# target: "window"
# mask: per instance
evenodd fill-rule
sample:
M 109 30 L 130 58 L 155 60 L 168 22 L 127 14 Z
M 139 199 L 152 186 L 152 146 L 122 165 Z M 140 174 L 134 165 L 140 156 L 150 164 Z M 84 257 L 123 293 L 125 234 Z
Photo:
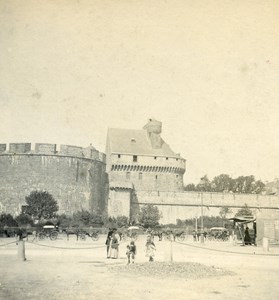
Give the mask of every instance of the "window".
M 118 158 L 121 158 L 121 156 L 122 155 L 118 154 Z
M 157 180 L 158 179 L 158 175 L 155 175 L 155 179 Z
M 126 172 L 126 179 L 130 179 L 130 172 Z
M 143 175 L 140 171 L 139 176 L 139 180 L 142 180 L 142 175 Z
M 155 155 L 154 159 L 156 160 L 157 158 Z
M 168 157 L 166 157 L 166 160 L 168 160 Z
M 133 157 L 133 162 L 137 162 L 137 156 L 135 154 Z

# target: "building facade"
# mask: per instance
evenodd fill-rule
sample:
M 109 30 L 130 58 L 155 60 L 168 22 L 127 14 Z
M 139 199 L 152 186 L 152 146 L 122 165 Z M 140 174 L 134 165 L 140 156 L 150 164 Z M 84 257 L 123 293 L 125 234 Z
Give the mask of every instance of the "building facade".
M 108 207 L 108 213 L 115 216 L 121 214 L 131 217 L 131 203 L 136 201 L 136 194 L 140 191 L 152 191 L 179 192 L 183 191 L 183 176 L 185 172 L 185 159 L 173 151 L 167 143 L 161 138 L 162 127 L 162 123 L 150 118 L 142 130 L 122 129 L 108 129 L 106 150 L 107 164 L 107 172 L 109 176 L 110 187 L 109 202 L 115 204 Z M 130 204 L 125 205 L 128 201 Z

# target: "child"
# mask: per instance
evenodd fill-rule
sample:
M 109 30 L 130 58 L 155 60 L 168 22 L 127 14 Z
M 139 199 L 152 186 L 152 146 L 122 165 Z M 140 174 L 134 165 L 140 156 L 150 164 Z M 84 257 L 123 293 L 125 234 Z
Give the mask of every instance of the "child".
M 147 240 L 145 247 L 146 245 L 146 257 L 149 257 L 149 261 L 152 262 L 154 261 L 154 259 L 156 248 L 154 243 L 151 238 L 152 237 L 148 237 Z
M 136 246 L 134 242 L 135 241 L 131 241 L 129 245 L 127 245 L 127 249 L 126 254 L 128 259 L 128 263 L 126 264 L 130 264 L 131 260 L 133 264 L 134 263 L 136 252 Z

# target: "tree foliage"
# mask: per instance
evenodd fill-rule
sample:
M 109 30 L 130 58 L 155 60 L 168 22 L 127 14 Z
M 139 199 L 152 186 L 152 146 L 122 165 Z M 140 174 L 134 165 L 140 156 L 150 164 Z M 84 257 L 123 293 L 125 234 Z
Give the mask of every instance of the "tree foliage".
M 183 190 L 190 191 L 213 192 L 227 192 L 236 193 L 255 194 L 259 194 L 264 191 L 265 185 L 261 180 L 256 180 L 253 175 L 247 176 L 240 176 L 234 179 L 229 176 L 231 175 L 225 174 L 221 174 L 215 177 L 210 181 L 206 175 L 202 177 L 200 182 L 196 185 L 192 183 L 187 185 Z
M 221 207 L 219 213 L 220 217 L 225 220 L 228 214 L 231 213 L 231 209 L 229 207 L 223 206 L 225 207 Z
M 0 227 L 5 227 L 3 226 L 12 227 L 17 227 L 18 225 L 16 221 L 11 214 L 2 213 L 0 216 Z
M 253 212 L 252 211 L 245 202 L 245 205 L 240 209 L 239 209 L 235 215 L 237 217 L 249 216 L 253 216 Z
M 208 229 L 214 227 L 222 227 L 224 224 L 224 219 L 219 216 L 205 216 L 204 215 L 203 220 L 204 229 Z M 192 229 L 195 229 L 196 223 L 196 219 L 194 218 L 190 219 L 184 219 L 186 220 L 177 219 L 177 226 L 182 227 L 186 226 Z M 198 218 L 197 219 L 197 226 L 199 230 L 201 227 L 201 217 L 200 217 Z
M 139 222 L 145 227 L 153 227 L 159 224 L 160 217 L 161 217 L 158 207 L 151 204 L 147 204 L 142 207 L 139 214 Z
M 72 225 L 75 226 L 92 226 L 97 224 L 99 225 L 103 224 L 102 216 L 97 214 L 91 213 L 85 210 L 84 210 L 74 213 L 73 216 Z
M 19 215 L 15 218 L 15 219 L 19 226 L 25 226 L 27 225 L 34 226 L 34 224 L 33 220 L 30 215 L 25 214 L 21 214 Z
M 130 225 L 130 221 L 128 217 L 123 215 L 120 215 L 116 217 L 109 217 L 106 221 L 106 226 L 110 228 L 114 228 L 124 227 Z
M 48 219 L 54 217 L 59 208 L 57 202 L 50 193 L 49 193 L 45 191 L 32 191 L 30 195 L 26 197 L 26 202 L 28 206 L 26 208 L 26 214 L 30 215 L 32 218 L 40 220 L 43 219 Z

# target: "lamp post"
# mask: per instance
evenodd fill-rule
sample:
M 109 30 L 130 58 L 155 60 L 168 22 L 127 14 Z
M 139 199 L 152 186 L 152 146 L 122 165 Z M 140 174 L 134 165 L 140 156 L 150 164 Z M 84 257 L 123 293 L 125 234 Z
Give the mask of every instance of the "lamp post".
M 203 214 L 203 193 L 205 189 L 205 178 L 203 178 L 205 177 L 201 178 L 200 183 L 202 189 L 201 192 L 201 243 L 204 243 L 204 231 Z
M 204 243 L 204 230 L 203 215 L 203 191 L 201 194 L 201 243 Z

